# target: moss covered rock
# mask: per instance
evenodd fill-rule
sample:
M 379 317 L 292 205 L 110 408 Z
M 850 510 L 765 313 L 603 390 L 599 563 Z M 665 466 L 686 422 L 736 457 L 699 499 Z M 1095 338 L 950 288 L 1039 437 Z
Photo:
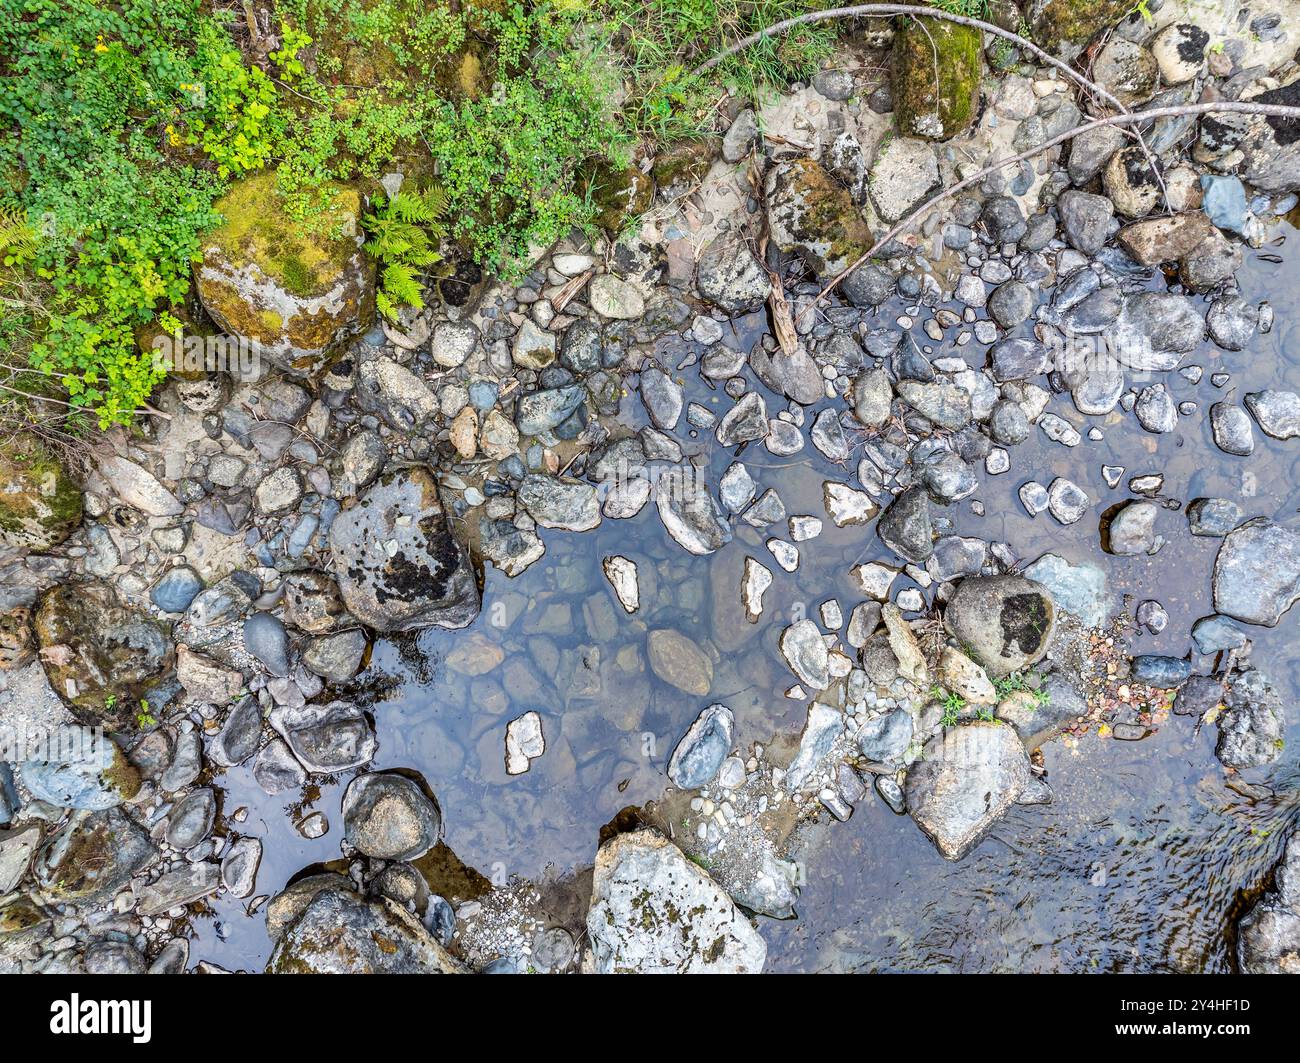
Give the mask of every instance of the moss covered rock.
M 903 135 L 945 140 L 965 130 L 975 118 L 982 67 L 982 33 L 976 29 L 938 20 L 904 18 L 894 38 L 893 55 L 893 94 L 897 126 Z
M 54 454 L 35 436 L 29 433 L 19 433 L 0 443 L 0 544 L 23 550 L 47 550 L 63 542 L 80 523 L 82 518 L 82 495 L 80 489 Z
M 1134 0 L 1031 0 L 1026 11 L 1034 42 L 1048 51 L 1059 51 L 1064 46 L 1080 46 L 1086 43 L 1098 32 L 1119 22 L 1134 9 Z
M 132 732 L 139 729 L 143 703 L 174 662 L 172 639 L 145 614 L 124 607 L 111 586 L 100 582 L 58 585 L 41 596 L 36 612 L 34 626 L 42 663 L 51 686 L 81 722 L 116 732 Z
M 241 180 L 215 205 L 226 221 L 205 239 L 202 261 L 195 268 L 198 291 L 205 309 L 226 333 L 249 340 L 257 351 L 282 367 L 298 373 L 313 373 L 337 345 L 374 323 L 374 267 L 362 251 L 361 194 L 351 185 L 326 185 L 324 205 L 305 218 L 294 218 L 277 188 L 275 174 L 268 172 Z
M 635 167 L 620 169 L 607 160 L 601 159 L 585 165 L 578 176 L 578 185 L 594 207 L 593 221 L 602 228 L 616 235 L 632 219 L 648 210 L 653 200 L 654 186 L 653 179 Z
M 776 164 L 769 172 L 766 184 L 766 196 L 771 237 L 782 250 L 799 254 L 814 272 L 823 277 L 836 274 L 871 248 L 873 241 L 871 232 L 847 189 L 819 164 L 807 157 Z

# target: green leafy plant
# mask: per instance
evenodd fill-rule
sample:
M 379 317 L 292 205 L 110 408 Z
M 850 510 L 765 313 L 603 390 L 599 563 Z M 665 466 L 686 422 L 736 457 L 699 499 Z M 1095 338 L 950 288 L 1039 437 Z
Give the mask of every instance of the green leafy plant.
M 363 218 L 363 227 L 371 235 L 364 248 L 380 262 L 380 287 L 376 294 L 376 307 L 391 320 L 396 319 L 400 306 L 424 307 L 418 271 L 441 260 L 436 244 L 446 235 L 442 221 L 447 209 L 447 197 L 440 187 L 432 186 L 421 191 L 399 191 L 389 198 L 377 204 L 376 209 Z
M 967 707 L 967 701 L 958 694 L 946 691 L 942 686 L 935 684 L 930 691 L 931 697 L 940 702 L 942 709 L 941 724 L 946 727 L 955 726 L 959 721 L 960 715 Z

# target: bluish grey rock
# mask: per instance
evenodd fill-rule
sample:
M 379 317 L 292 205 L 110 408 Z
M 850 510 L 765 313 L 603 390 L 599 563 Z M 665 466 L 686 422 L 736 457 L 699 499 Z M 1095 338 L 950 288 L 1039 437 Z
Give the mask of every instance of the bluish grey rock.
M 872 762 L 888 763 L 899 759 L 906 751 L 912 739 L 913 725 L 911 713 L 901 708 L 896 708 L 865 723 L 858 734 L 858 744 L 862 755 Z
M 670 779 L 679 789 L 688 790 L 701 789 L 712 780 L 731 749 L 734 716 L 725 705 L 713 704 L 701 712 L 676 747 L 670 759 L 667 770 Z
M 1240 507 L 1229 499 L 1217 498 L 1199 498 L 1189 504 L 1186 511 L 1191 535 L 1207 537 L 1221 537 L 1226 535 L 1241 523 L 1242 513 Z
M 1300 596 L 1300 534 L 1266 517 L 1257 517 L 1236 528 L 1225 537 L 1215 561 L 1213 576 L 1213 594 L 1215 607 L 1219 613 L 1253 624 L 1275 626 Z
M 1025 576 L 1047 588 L 1053 600 L 1059 608 L 1077 617 L 1089 627 L 1098 627 L 1104 624 L 1109 614 L 1105 572 L 1098 567 L 1088 563 L 1072 564 L 1056 554 L 1049 553 L 1043 555 L 1022 571 Z
M 1286 725 L 1285 715 L 1281 698 L 1260 671 L 1252 670 L 1234 677 L 1224 699 L 1224 711 L 1218 720 L 1219 734 L 1215 753 L 1225 766 L 1240 769 L 1252 768 L 1275 762 L 1282 754 Z
M 1244 648 L 1248 640 L 1245 632 L 1236 624 L 1224 617 L 1217 615 L 1212 615 L 1200 619 L 1193 625 L 1191 633 L 1194 642 L 1201 654 L 1209 654 L 1228 650 Z
M 1139 682 L 1162 689 L 1174 689 L 1187 680 L 1191 673 L 1191 663 L 1183 659 L 1162 655 L 1146 654 L 1133 657 L 1131 663 L 1131 677 Z
M 274 676 L 285 676 L 289 674 L 288 639 L 284 626 L 278 618 L 269 613 L 258 611 L 249 616 L 243 624 L 243 638 L 246 649 Z

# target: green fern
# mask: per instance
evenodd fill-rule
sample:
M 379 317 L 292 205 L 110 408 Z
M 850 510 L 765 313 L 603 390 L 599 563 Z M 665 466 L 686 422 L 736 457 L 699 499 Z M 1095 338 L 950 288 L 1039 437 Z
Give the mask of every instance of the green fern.
M 442 219 L 447 211 L 447 199 L 441 187 L 432 186 L 421 191 L 399 191 L 386 201 L 377 201 L 375 210 L 363 218 L 363 226 L 370 235 L 364 249 L 381 262 L 382 268 L 375 306 L 386 317 L 394 321 L 401 306 L 424 307 L 418 270 L 440 261 L 437 244 L 445 235 Z
M 5 266 L 21 265 L 34 257 L 38 249 L 38 238 L 36 230 L 29 222 L 25 211 L 9 207 L 0 207 L 0 261 Z

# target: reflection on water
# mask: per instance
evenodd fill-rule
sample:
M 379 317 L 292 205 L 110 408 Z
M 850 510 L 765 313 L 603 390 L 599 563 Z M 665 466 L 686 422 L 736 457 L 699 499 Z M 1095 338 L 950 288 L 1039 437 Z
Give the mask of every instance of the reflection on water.
M 591 862 L 599 829 L 621 809 L 662 796 L 666 761 L 679 735 L 705 704 L 722 700 L 734 711 L 740 746 L 801 727 L 806 705 L 783 696 L 792 681 L 775 648 L 781 628 L 834 596 L 846 615 L 858 599 L 846 576 L 851 563 L 886 556 L 872 528 L 836 530 L 827 520 L 821 537 L 800 545 L 800 569 L 782 573 L 762 545 L 769 534 L 789 538 L 783 524 L 757 530 L 737 522 L 736 540 L 711 557 L 692 557 L 670 542 L 651 504 L 631 521 L 607 521 L 588 535 L 546 533 L 546 556 L 514 581 L 489 570 L 482 615 L 466 632 L 425 631 L 411 644 L 380 643 L 355 692 L 372 706 L 380 744 L 375 768 L 402 767 L 420 771 L 439 797 L 451 850 L 494 882 L 562 874 Z M 1072 748 L 1055 741 L 1044 749 L 1056 803 L 1014 810 L 970 857 L 955 865 L 942 860 L 910 821 L 868 798 L 848 823 L 805 827 L 796 849 L 807 876 L 797 921 L 761 921 L 773 970 L 895 970 L 1191 971 L 1227 969 L 1233 909 L 1243 891 L 1258 890 L 1297 816 L 1297 711 L 1292 707 L 1287 749 L 1278 765 L 1256 775 L 1276 796 L 1252 802 L 1225 787 L 1210 728 L 1195 736 L 1193 720 L 1174 716 L 1141 743 L 1087 737 Z M 1196 400 L 1200 410 L 1167 436 L 1148 436 L 1127 413 L 1094 420 L 1106 436 L 1068 450 L 1037 435 L 1013 451 L 1011 472 L 981 479 L 982 517 L 964 502 L 946 511 L 960 533 L 1009 542 L 1027 561 L 1048 550 L 1103 566 L 1115 601 L 1159 599 L 1171 616 L 1164 632 L 1138 637 L 1134 651 L 1186 653 L 1191 622 L 1209 612 L 1209 576 L 1219 540 L 1190 538 L 1181 509 L 1162 511 L 1158 530 L 1169 542 L 1155 558 L 1102 555 L 1097 525 L 1104 510 L 1125 497 L 1128 476 L 1161 471 L 1165 495 L 1182 501 L 1213 495 L 1236 499 L 1247 514 L 1292 518 L 1300 501 L 1300 447 L 1261 436 L 1251 458 L 1225 456 L 1212 444 L 1207 413 L 1210 403 L 1264 388 L 1300 390 L 1295 291 L 1300 266 L 1251 258 L 1240 274 L 1244 294 L 1273 301 L 1278 325 L 1239 354 L 1206 347 L 1184 361 L 1205 369 L 1198 385 L 1172 372 L 1164 379 L 1176 402 Z M 339 858 L 341 781 L 323 788 L 311 807 L 264 797 L 241 828 L 266 842 L 258 892 L 275 892 L 304 867 Z M 740 455 L 762 491 L 776 487 L 789 514 L 822 515 L 822 478 L 851 478 L 808 447 L 791 458 L 775 458 L 760 447 Z M 260 915 L 248 916 L 238 902 L 224 901 L 198 927 L 192 956 L 233 967 L 260 968 L 268 951 Z M 656 628 L 675 628 L 713 660 L 713 684 L 705 697 L 685 693 L 655 678 L 646 661 L 646 634 Z M 1080 484 L 1095 502 L 1088 516 L 1070 529 L 1026 514 L 1015 497 L 1020 484 L 1059 475 Z M 1300 682 L 1292 616 L 1275 630 L 1255 629 L 1256 657 L 1291 706 Z M 548 750 L 522 777 L 504 773 L 506 722 L 530 709 L 541 713 Z M 740 570 L 746 553 L 766 563 L 776 577 L 759 624 L 746 624 L 739 602 Z M 617 552 L 638 562 L 642 608 L 626 616 L 601 573 L 600 560 Z M 709 453 L 710 485 L 735 457 L 714 453 L 711 433 L 689 440 L 684 419 L 678 433 L 687 452 Z M 724 412 L 731 404 L 686 368 L 687 398 Z M 314 809 L 331 821 L 325 836 L 308 842 L 293 824 Z M 235 768 L 225 780 L 232 795 L 260 793 L 249 772 Z M 1065 395 L 1049 408 L 1087 429 Z M 1117 491 L 1106 487 L 1103 464 L 1127 469 Z M 729 341 L 747 350 L 760 316 Z M 638 404 L 629 399 L 623 418 L 638 426 Z M 1232 379 L 1220 390 L 1210 377 L 1225 370 Z

